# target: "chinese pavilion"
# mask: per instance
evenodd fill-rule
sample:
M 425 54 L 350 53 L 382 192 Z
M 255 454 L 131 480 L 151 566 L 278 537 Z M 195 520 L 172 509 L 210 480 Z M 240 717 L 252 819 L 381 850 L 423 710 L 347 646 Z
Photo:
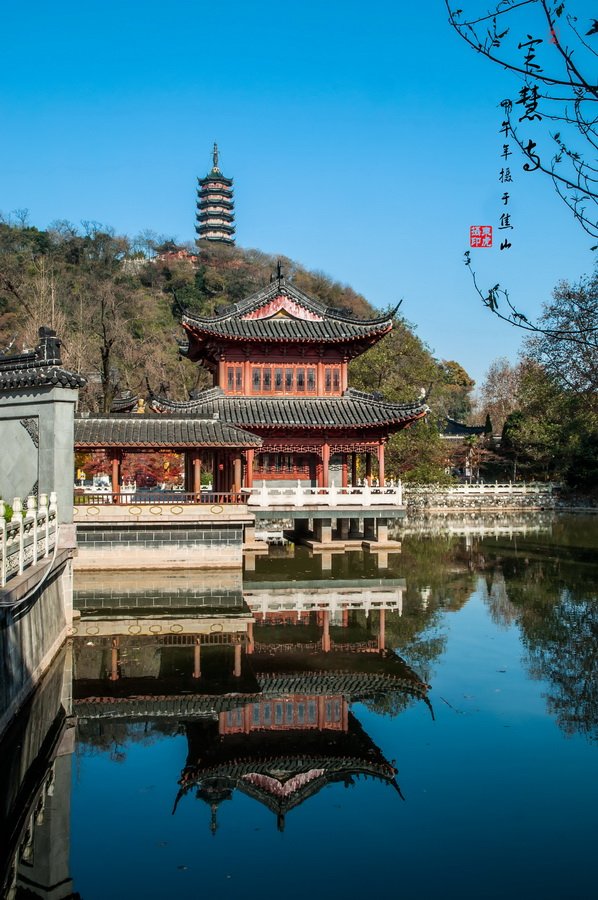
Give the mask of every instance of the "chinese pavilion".
M 223 175 L 218 165 L 219 157 L 217 144 L 214 144 L 213 155 L 213 167 L 206 177 L 198 180 L 197 221 L 196 230 L 199 240 L 234 244 L 234 218 L 233 181 Z
M 348 384 L 348 362 L 366 351 L 392 330 L 392 315 L 363 320 L 342 309 L 331 308 L 311 297 L 286 280 L 280 266 L 268 287 L 208 318 L 186 311 L 181 322 L 188 338 L 180 352 L 212 373 L 213 387 L 193 394 L 188 402 L 176 402 L 155 394 L 150 397 L 151 410 L 162 414 L 216 420 L 261 438 L 261 447 L 242 446 L 234 458 L 223 459 L 214 467 L 215 491 L 253 487 L 256 479 L 324 487 L 333 483 L 344 487 L 357 484 L 358 476 L 384 484 L 384 450 L 389 436 L 425 416 L 428 408 L 423 401 L 407 404 L 390 403 L 377 394 L 368 394 L 351 389 Z

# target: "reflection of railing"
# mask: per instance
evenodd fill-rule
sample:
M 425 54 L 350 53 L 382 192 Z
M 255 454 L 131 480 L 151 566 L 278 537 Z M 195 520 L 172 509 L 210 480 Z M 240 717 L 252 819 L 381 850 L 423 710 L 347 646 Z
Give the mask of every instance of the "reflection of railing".
M 269 508 L 274 507 L 296 508 L 301 507 L 354 507 L 358 509 L 383 506 L 393 507 L 402 506 L 402 484 L 377 487 L 367 485 L 351 487 L 338 487 L 334 485 L 327 487 L 303 487 L 300 481 L 295 488 L 273 487 L 264 482 L 261 488 L 244 489 L 248 497 L 248 506 Z
M 0 500 L 0 586 L 4 587 L 9 579 L 16 575 L 23 573 L 25 569 L 41 560 L 50 556 L 56 545 L 58 531 L 57 518 L 56 493 L 51 493 L 49 506 L 46 494 L 40 495 L 38 508 L 34 497 L 29 497 L 23 514 L 22 500 L 14 498 L 12 505 L 12 518 L 8 522 L 5 517 L 5 504 Z
M 274 656 L 281 653 L 298 653 L 317 654 L 322 652 L 322 639 L 317 641 L 300 643 L 296 642 L 267 643 L 256 641 L 254 645 L 254 653 Z M 377 639 L 349 642 L 342 642 L 330 641 L 330 650 L 341 652 L 379 652 L 380 647 Z
M 74 502 L 75 506 L 80 505 L 109 505 L 114 504 L 121 505 L 164 505 L 168 504 L 179 505 L 212 504 L 238 504 L 247 502 L 246 495 L 239 492 L 189 492 L 169 491 L 125 493 L 105 491 L 94 493 L 79 493 L 75 490 Z
M 357 585 L 350 588 L 336 589 L 332 580 L 329 586 L 316 588 L 295 586 L 287 588 L 281 588 L 264 583 L 263 587 L 257 589 L 254 583 L 243 591 L 244 600 L 253 614 L 261 614 L 265 617 L 271 613 L 304 613 L 322 611 L 334 612 L 348 610 L 364 610 L 368 613 L 373 610 L 385 609 L 402 611 L 403 595 L 406 583 L 396 584 L 390 588 L 385 588 L 383 584 L 375 587 L 362 587 Z

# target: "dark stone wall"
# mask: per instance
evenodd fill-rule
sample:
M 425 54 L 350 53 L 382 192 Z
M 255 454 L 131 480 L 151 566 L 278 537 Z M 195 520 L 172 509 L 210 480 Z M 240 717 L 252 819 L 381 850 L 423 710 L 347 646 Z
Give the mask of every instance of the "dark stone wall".
M 113 546 L 121 550 L 156 549 L 160 547 L 198 549 L 211 549 L 218 546 L 241 547 L 243 540 L 243 526 L 235 524 L 228 525 L 224 524 L 193 526 L 187 522 L 177 527 L 156 528 L 149 525 L 132 527 L 79 525 L 77 532 L 78 544 L 81 550 L 92 549 L 108 549 Z
M 44 673 L 66 637 L 71 623 L 70 562 L 55 570 L 41 588 L 28 599 L 0 608 L 0 734 Z

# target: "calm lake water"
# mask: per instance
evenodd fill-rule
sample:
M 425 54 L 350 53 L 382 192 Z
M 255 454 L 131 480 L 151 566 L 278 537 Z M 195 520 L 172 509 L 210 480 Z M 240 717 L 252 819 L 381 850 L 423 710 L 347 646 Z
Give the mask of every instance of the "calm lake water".
M 47 680 L 45 694 L 26 711 L 2 758 L 15 761 L 44 715 L 54 737 L 41 747 L 33 786 L 43 784 L 19 858 L 16 897 L 25 897 L 27 885 L 59 885 L 35 896 L 98 898 L 205 897 L 307 898 L 410 895 L 420 898 L 583 898 L 595 895 L 598 792 L 598 518 L 545 518 L 514 521 L 510 535 L 503 517 L 495 533 L 476 534 L 474 519 L 462 524 L 468 534 L 406 534 L 401 552 L 379 561 L 375 554 L 343 553 L 322 559 L 297 549 L 277 548 L 238 577 L 191 574 L 77 577 L 74 602 L 82 611 L 74 637 Z M 0 778 L 1 810 L 15 818 L 14 764 Z M 22 790 L 24 807 L 36 792 Z

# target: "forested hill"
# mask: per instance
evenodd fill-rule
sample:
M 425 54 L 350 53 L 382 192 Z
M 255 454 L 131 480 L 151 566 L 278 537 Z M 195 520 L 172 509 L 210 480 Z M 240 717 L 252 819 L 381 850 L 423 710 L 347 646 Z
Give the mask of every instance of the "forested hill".
M 141 237 L 132 240 L 91 223 L 82 231 L 62 222 L 42 231 L 24 224 L 0 223 L 0 350 L 35 346 L 38 326 L 51 325 L 62 339 L 64 364 L 89 378 L 81 399 L 83 409 L 108 410 L 114 397 L 123 391 L 146 394 L 145 378 L 155 390 L 163 385 L 173 399 L 186 399 L 190 390 L 208 384 L 206 372 L 178 356 L 177 338 L 182 336 L 179 323 L 181 306 L 209 316 L 219 306 L 236 302 L 269 283 L 278 259 L 259 251 L 217 245 L 197 248 Z M 435 414 L 448 414 L 461 418 L 469 414 L 469 396 L 473 383 L 458 363 L 436 361 L 405 320 L 397 318 L 392 335 L 352 364 L 351 384 L 357 388 L 381 391 L 391 400 L 415 400 L 422 388 L 430 391 Z M 281 259 L 286 277 L 307 293 L 333 307 L 346 307 L 361 318 L 380 314 L 362 295 L 318 272 L 310 272 L 295 261 Z M 397 296 L 388 297 L 389 305 L 396 306 Z

